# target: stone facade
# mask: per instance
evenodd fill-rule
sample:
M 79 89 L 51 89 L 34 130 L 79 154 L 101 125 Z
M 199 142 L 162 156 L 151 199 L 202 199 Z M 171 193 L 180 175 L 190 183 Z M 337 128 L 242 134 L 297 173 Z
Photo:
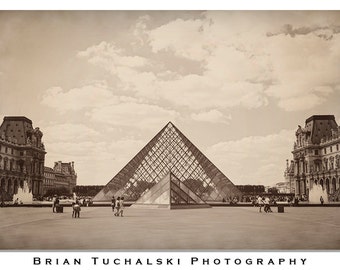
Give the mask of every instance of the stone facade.
M 74 166 L 74 162 L 64 163 L 60 161 L 57 162 L 56 161 L 53 168 L 47 167 L 44 168 L 44 184 L 43 188 L 45 193 L 48 189 L 62 187 L 64 187 L 68 189 L 70 193 L 72 193 L 75 186 L 76 186 L 77 182 L 77 174 L 75 173 Z
M 38 128 L 33 128 L 32 121 L 26 117 L 18 116 L 13 116 L 9 117 L 4 117 L 3 121 L 0 127 L 0 182 L 1 196 L 9 198 L 14 194 L 16 194 L 19 187 L 23 187 L 25 182 L 26 182 L 30 192 L 35 196 L 39 196 L 42 195 L 42 189 L 44 174 L 45 149 L 41 139 L 42 139 L 43 133 Z
M 296 139 L 292 153 L 293 159 L 287 166 L 285 173 L 286 180 L 291 184 L 291 191 L 300 196 L 308 196 L 309 192 L 313 187 L 313 185 L 321 185 L 327 192 L 331 199 L 333 195 L 337 194 L 340 186 L 340 128 L 337 124 L 333 115 L 314 115 L 306 120 L 304 129 L 299 125 L 296 134 Z

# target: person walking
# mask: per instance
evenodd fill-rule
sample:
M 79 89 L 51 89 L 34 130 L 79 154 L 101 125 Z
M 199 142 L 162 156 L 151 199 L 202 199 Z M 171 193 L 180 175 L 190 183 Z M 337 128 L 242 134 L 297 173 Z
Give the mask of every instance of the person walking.
M 119 196 L 116 201 L 116 213 L 113 215 L 118 216 L 120 210 L 121 204 L 121 199 Z
M 112 196 L 111 204 L 112 208 L 112 211 L 113 213 L 116 205 L 116 200 L 114 196 Z
M 120 202 L 120 207 L 119 211 L 117 215 L 117 216 L 121 215 L 119 216 L 123 217 L 124 205 L 124 197 L 121 197 Z

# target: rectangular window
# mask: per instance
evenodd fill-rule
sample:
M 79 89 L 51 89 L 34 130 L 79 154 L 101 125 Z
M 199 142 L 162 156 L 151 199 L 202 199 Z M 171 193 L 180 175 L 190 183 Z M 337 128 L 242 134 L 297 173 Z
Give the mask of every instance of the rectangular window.
M 336 151 L 339 151 L 339 145 L 337 143 L 336 147 Z
M 330 152 L 332 152 L 332 146 L 330 146 Z
M 324 154 L 327 154 L 327 150 L 328 149 L 324 148 Z
M 319 155 L 318 150 L 315 150 L 315 155 Z

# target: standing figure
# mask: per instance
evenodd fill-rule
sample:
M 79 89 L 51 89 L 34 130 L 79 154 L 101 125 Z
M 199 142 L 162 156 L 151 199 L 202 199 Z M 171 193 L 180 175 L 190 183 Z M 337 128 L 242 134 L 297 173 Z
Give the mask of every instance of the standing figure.
M 118 213 L 117 216 L 121 215 L 121 217 L 123 217 L 124 205 L 124 197 L 121 197 L 120 202 L 120 208 Z
M 269 197 L 266 197 L 264 201 L 264 211 L 267 212 L 272 212 L 270 206 L 270 201 Z
M 80 204 L 78 200 L 77 199 L 73 206 L 73 210 L 72 217 L 77 218 L 78 216 L 78 218 L 80 217 L 80 213 L 81 209 Z
M 75 215 L 75 211 L 74 208 L 75 202 L 72 202 L 72 217 L 73 219 Z
M 116 200 L 114 196 L 112 196 L 111 204 L 112 208 L 112 211 L 113 213 L 116 205 Z
M 56 208 L 60 205 L 59 204 L 60 200 L 59 199 L 57 195 L 56 194 L 52 201 L 52 207 L 53 213 L 58 211 L 57 210 Z
M 52 208 L 53 214 L 55 212 L 56 204 L 56 194 L 52 199 Z
M 261 196 L 258 196 L 257 201 L 257 203 L 259 207 L 259 212 L 262 212 L 261 209 L 263 205 L 263 200 Z
M 322 206 L 324 204 L 324 200 L 322 196 L 320 196 L 320 202 Z
M 116 203 L 116 213 L 113 215 L 118 216 L 120 210 L 121 204 L 121 199 L 122 198 L 118 197 Z

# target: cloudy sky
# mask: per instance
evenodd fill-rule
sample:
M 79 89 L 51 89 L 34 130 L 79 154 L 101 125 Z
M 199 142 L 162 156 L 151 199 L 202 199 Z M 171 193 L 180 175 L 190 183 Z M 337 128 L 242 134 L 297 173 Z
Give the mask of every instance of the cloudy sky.
M 258 184 L 271 185 L 284 180 L 283 176 L 286 160 L 290 158 L 297 125 L 304 125 L 305 119 L 315 114 L 334 114 L 339 125 L 340 121 L 340 12 L 332 11 L 307 12 L 301 11 L 207 11 L 124 11 L 0 11 L 0 117 L 22 115 L 32 119 L 34 127 L 40 127 L 47 152 L 45 166 L 53 167 L 54 161 L 61 160 L 65 162 L 75 161 L 75 167 L 78 174 L 78 184 L 105 184 L 162 128 L 171 121 L 227 176 L 236 184 Z

